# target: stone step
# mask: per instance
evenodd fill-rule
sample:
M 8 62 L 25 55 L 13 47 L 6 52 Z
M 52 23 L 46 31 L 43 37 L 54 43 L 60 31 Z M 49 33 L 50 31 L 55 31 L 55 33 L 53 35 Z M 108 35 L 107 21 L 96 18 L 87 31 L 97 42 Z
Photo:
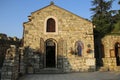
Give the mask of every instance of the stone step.
M 64 73 L 63 70 L 55 68 L 46 68 L 44 69 L 36 69 L 35 68 L 34 73 L 39 74 L 57 74 Z

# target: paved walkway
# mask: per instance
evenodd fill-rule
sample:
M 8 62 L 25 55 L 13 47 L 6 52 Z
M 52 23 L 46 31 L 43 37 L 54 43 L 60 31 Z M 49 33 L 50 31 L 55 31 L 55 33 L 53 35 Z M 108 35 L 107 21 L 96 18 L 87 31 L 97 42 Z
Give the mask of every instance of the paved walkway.
M 120 80 L 120 72 L 85 72 L 87 73 L 83 72 L 85 73 L 74 73 L 60 74 L 37 74 L 27 75 L 20 78 L 19 80 Z

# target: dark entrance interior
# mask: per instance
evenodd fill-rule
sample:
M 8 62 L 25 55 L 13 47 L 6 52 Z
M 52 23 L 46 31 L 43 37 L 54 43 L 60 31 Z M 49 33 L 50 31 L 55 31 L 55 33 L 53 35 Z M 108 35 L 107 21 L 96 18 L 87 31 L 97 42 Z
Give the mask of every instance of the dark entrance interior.
M 116 43 L 115 46 L 115 53 L 117 66 L 120 66 L 120 44 L 118 43 Z
M 52 40 L 48 40 L 46 43 L 46 68 L 55 68 L 56 67 L 55 60 L 55 52 L 56 48 L 55 44 Z

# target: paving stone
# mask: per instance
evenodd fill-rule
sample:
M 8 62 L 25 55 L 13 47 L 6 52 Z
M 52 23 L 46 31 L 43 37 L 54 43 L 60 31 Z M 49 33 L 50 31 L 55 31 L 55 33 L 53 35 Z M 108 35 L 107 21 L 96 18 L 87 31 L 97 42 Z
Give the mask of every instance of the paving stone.
M 74 73 L 60 74 L 39 74 L 27 75 L 20 78 L 19 80 L 120 80 L 120 72 L 85 72 L 87 73 L 84 72 L 82 73 Z

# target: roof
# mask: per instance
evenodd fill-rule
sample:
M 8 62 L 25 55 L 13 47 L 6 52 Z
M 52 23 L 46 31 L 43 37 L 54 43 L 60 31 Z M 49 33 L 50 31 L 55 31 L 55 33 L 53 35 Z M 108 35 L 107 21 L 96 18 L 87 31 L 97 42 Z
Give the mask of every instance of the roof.
M 54 6 L 58 8 L 68 12 L 78 17 L 91 23 L 91 21 L 87 19 L 81 17 L 65 9 L 58 6 L 53 3 L 55 2 L 51 2 L 49 5 L 42 8 L 38 10 L 31 13 L 32 14 L 33 14 L 39 11 L 51 6 Z

